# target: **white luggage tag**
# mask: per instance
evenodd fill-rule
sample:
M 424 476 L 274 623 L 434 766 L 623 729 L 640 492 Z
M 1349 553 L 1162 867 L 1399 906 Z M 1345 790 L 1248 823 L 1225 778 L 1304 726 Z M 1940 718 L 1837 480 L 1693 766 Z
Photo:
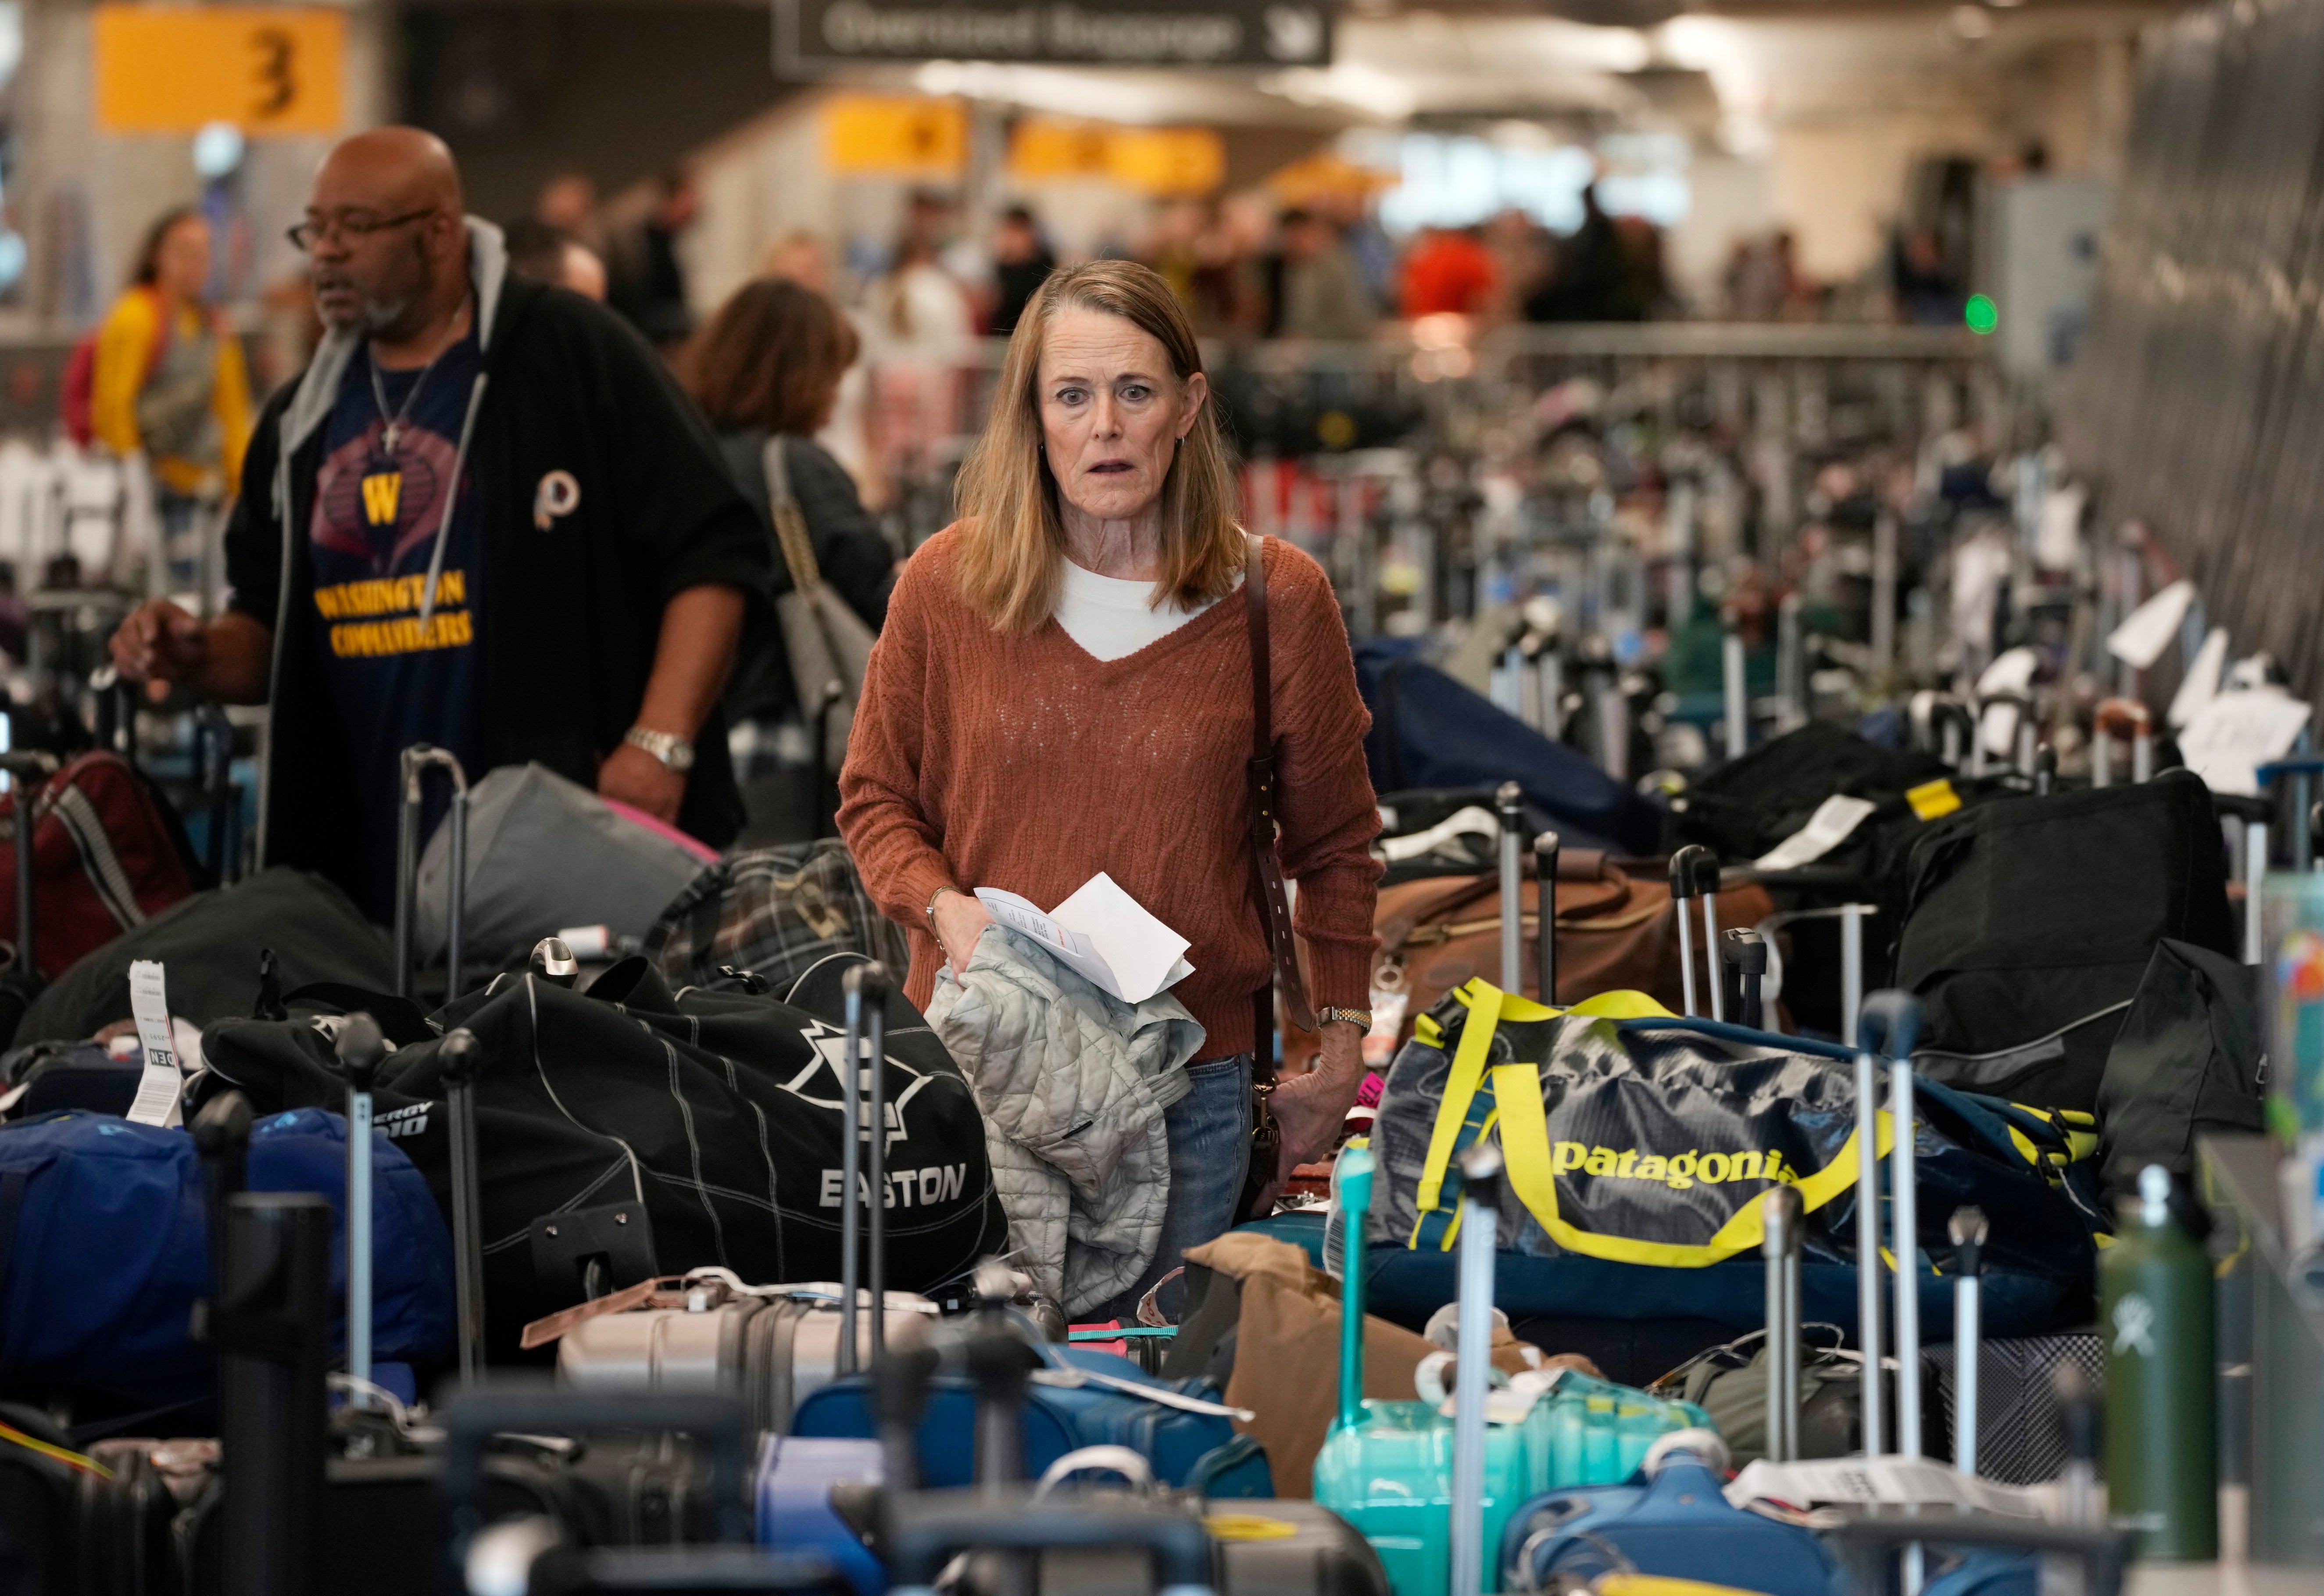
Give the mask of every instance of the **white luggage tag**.
M 137 1093 L 126 1117 L 134 1122 L 170 1128 L 181 1123 L 181 1093 L 183 1079 L 166 999 L 164 966 L 158 961 L 133 961 L 129 976 L 133 1016 L 143 1053 L 143 1070 Z
M 1821 1506 L 1940 1506 L 2033 1519 L 2042 1517 L 2038 1493 L 1959 1472 L 1950 1465 L 1922 1458 L 1892 1454 L 1778 1463 L 1762 1460 L 1751 1463 L 1723 1490 L 1729 1505 L 1743 1508 L 1761 1500 L 1797 1509 Z

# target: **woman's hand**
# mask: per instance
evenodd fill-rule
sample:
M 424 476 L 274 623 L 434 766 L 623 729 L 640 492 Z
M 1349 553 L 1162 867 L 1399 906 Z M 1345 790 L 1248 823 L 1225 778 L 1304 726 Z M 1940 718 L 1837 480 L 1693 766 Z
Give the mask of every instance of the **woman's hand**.
M 982 903 L 971 894 L 954 890 L 939 893 L 933 903 L 934 931 L 945 955 L 947 966 L 957 980 L 964 974 L 983 929 L 994 922 Z
M 1364 1076 L 1361 1056 L 1362 1032 L 1352 1023 L 1334 1020 L 1322 1029 L 1323 1056 L 1314 1071 L 1282 1080 L 1271 1095 L 1269 1103 L 1281 1131 L 1281 1155 L 1277 1176 L 1278 1184 L 1286 1182 L 1298 1165 L 1317 1161 L 1333 1149 Z

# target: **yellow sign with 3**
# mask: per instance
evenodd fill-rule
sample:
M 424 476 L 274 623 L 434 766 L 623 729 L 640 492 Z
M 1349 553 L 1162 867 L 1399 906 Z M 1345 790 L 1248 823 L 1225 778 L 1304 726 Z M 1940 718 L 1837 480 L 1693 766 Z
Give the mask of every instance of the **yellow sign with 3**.
M 325 7 L 212 6 L 187 7 L 109 4 L 97 6 L 94 20 L 96 103 L 97 130 L 110 134 L 188 134 L 216 123 L 232 124 L 249 135 L 327 134 L 339 131 L 343 123 L 346 14 Z

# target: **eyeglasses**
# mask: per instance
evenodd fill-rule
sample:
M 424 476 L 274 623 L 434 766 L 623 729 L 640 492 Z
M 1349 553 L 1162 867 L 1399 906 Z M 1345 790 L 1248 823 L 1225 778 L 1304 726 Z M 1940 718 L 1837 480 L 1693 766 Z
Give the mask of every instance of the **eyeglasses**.
M 309 253 L 318 243 L 331 237 L 358 241 L 385 230 L 432 217 L 438 208 L 429 207 L 386 218 L 374 219 L 343 214 L 336 217 L 304 221 L 287 229 L 288 241 L 302 253 Z

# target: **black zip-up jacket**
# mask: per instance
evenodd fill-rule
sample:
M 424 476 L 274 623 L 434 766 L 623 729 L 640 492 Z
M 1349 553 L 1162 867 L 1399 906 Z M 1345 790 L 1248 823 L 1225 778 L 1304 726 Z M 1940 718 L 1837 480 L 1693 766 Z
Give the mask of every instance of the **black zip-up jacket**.
M 734 586 L 761 604 L 772 579 L 768 536 L 728 475 L 714 437 L 658 359 L 618 318 L 580 296 L 511 278 L 498 229 L 468 222 L 485 376 L 467 457 L 484 496 L 481 534 L 484 567 L 480 723 L 487 768 L 537 761 L 594 789 L 599 765 L 632 724 L 652 669 L 664 608 L 674 595 L 702 584 Z M 327 420 L 356 335 L 330 334 L 303 376 L 268 403 L 254 432 L 224 546 L 234 607 L 272 629 L 272 714 L 260 793 L 261 863 L 315 869 L 358 893 L 361 847 L 351 765 L 313 660 L 315 619 L 309 532 Z M 740 829 L 743 811 L 716 710 L 696 734 L 696 757 L 678 824 L 703 841 L 724 847 Z M 536 518 L 545 477 L 567 472 L 580 491 L 562 514 Z

